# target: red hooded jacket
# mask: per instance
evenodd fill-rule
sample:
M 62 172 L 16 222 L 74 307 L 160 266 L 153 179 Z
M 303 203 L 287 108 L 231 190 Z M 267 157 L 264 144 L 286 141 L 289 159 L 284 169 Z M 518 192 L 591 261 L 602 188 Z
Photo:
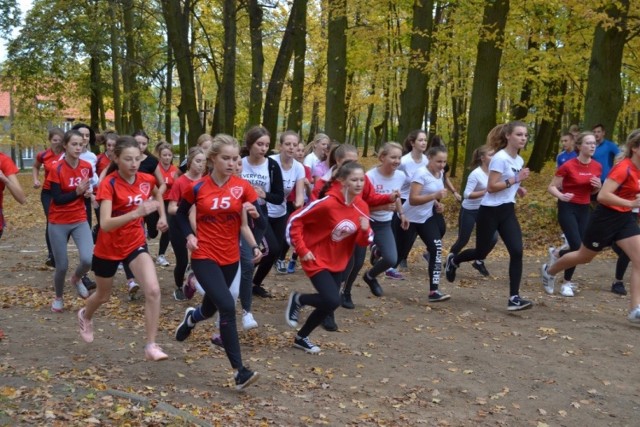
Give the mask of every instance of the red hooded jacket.
M 369 178 L 365 175 L 364 187 L 360 196 L 367 205 L 373 207 L 391 203 L 394 201 L 391 194 L 377 194 Z M 329 170 L 325 176 L 319 177 L 315 180 L 310 198 L 311 202 L 317 200 L 322 189 L 334 170 Z M 337 180 L 332 183 L 331 189 L 337 188 L 339 194 L 340 184 Z

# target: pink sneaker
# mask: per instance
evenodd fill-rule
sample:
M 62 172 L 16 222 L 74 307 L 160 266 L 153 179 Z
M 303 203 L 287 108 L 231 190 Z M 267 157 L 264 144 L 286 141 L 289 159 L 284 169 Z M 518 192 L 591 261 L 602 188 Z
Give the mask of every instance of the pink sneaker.
M 84 318 L 85 308 L 78 311 L 78 318 L 81 338 L 86 342 L 89 343 L 93 342 L 94 338 L 93 331 L 93 325 L 91 320 L 88 321 Z
M 160 346 L 155 343 L 152 343 L 145 346 L 145 359 L 152 361 L 159 361 L 163 360 L 168 359 L 168 355 L 163 352 Z

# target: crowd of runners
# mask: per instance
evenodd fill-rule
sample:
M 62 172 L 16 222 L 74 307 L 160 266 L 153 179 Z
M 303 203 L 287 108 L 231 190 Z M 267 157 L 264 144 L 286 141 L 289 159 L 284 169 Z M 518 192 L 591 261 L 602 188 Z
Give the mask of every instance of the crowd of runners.
M 509 292 L 506 307 L 509 311 L 527 310 L 534 304 L 519 293 L 523 267 L 523 237 L 515 209 L 516 199 L 528 194 L 524 186 L 530 174 L 519 154 L 529 139 L 527 125 L 518 121 L 496 126 L 469 162 L 471 170 L 464 189 L 459 193 L 448 177 L 447 148 L 439 136 L 429 140 L 423 130 L 412 131 L 403 143 L 387 142 L 377 152 L 379 163 L 368 171 L 359 163 L 357 147 L 332 141 L 320 133 L 306 146 L 295 131 L 285 131 L 278 137 L 276 154 L 269 154 L 272 135 L 260 125 L 247 130 L 241 143 L 230 135 L 202 135 L 179 168 L 174 165 L 172 146 L 164 142 L 155 143 L 155 154 L 149 150 L 151 140 L 143 130 L 126 137 L 109 131 L 99 135 L 83 123 L 66 132 L 53 128 L 49 133 L 49 148 L 38 154 L 33 169 L 33 187 L 40 189 L 42 206 L 47 222 L 44 239 L 47 247 L 46 264 L 54 269 L 51 311 L 63 313 L 66 283 L 86 302 L 77 314 L 80 336 L 88 344 L 95 339 L 94 317 L 111 296 L 117 271 L 124 268 L 129 299 L 137 299 L 140 288 L 144 296 L 146 344 L 145 359 L 159 362 L 169 357 L 156 342 L 161 306 L 157 266 L 171 267 L 166 253 L 170 244 L 173 250 L 174 299 L 185 302 L 200 294 L 201 304 L 187 308 L 181 321 L 176 321 L 175 340 L 185 341 L 198 323 L 214 318 L 219 331 L 210 340 L 224 349 L 234 373 L 236 388 L 241 390 L 259 377 L 243 363 L 236 321 L 236 303 L 240 299 L 243 330 L 259 327 L 251 305 L 254 297 L 271 298 L 264 279 L 270 274 L 292 274 L 300 267 L 311 281 L 310 293 L 292 292 L 284 309 L 285 323 L 297 330 L 292 346 L 313 354 L 322 351 L 309 337 L 319 325 L 332 332 L 338 329 L 334 314 L 337 308 L 355 309 L 351 286 L 361 277 L 376 298 L 385 294 L 378 277 L 404 280 L 402 270 L 417 237 L 424 241 L 429 287 L 426 295 L 430 303 L 445 302 L 452 297 L 442 289 L 443 276 L 452 283 L 462 263 L 467 262 L 483 276 L 490 276 L 484 262 L 500 238 L 509 252 Z M 631 262 L 629 321 L 640 323 L 640 229 L 636 223 L 640 206 L 640 129 L 630 133 L 622 151 L 606 138 L 603 125 L 595 125 L 590 133 L 573 128 L 561 138 L 562 148 L 548 192 L 558 200 L 558 218 L 565 244 L 549 248 L 549 260 L 540 271 L 545 292 L 555 293 L 555 275 L 564 272 L 559 294 L 571 298 L 579 289 L 573 277 L 576 265 L 587 263 L 606 247 L 612 246 L 619 256 L 611 292 L 627 295 L 622 279 Z M 18 169 L 8 156 L 0 153 L 0 237 L 3 229 L 2 195 L 5 188 L 20 203 L 27 202 L 16 176 Z M 447 252 L 443 247 L 445 197 L 461 202 L 457 240 Z M 78 263 L 69 274 L 69 240 L 78 248 Z M 159 237 L 158 254 L 150 255 L 147 240 Z M 313 307 L 306 319 L 301 319 L 301 308 Z M 465 249 L 475 228 L 475 247 Z M 92 152 L 96 145 L 105 147 L 99 156 Z M 370 266 L 364 270 L 368 249 Z

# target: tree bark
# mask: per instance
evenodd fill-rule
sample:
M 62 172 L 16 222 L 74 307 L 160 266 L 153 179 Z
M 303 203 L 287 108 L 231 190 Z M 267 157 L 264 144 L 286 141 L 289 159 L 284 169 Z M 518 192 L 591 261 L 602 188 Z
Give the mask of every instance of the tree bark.
M 346 0 L 328 0 L 329 13 L 328 26 L 327 69 L 326 101 L 325 106 L 325 130 L 330 138 L 344 142 L 346 135 L 346 108 L 345 104 L 347 69 L 347 33 Z
M 223 0 L 223 7 L 224 46 L 222 83 L 220 89 L 221 97 L 219 105 L 221 110 L 220 113 L 220 128 L 221 132 L 233 135 L 236 110 L 235 91 L 237 34 L 237 27 L 236 23 L 237 15 L 237 9 L 236 0 Z
M 139 96 L 140 96 L 137 80 L 138 72 L 138 64 L 135 39 L 133 19 L 133 0 L 123 0 L 123 11 L 126 52 L 125 57 L 126 71 L 122 77 L 128 81 L 128 92 L 125 92 L 125 98 L 128 98 L 129 114 L 129 121 L 128 128 L 130 132 L 143 127 L 141 108 Z
M 433 0 L 415 0 L 413 7 L 413 19 L 410 46 L 410 54 L 406 85 L 400 96 L 401 108 L 398 131 L 398 141 L 404 140 L 411 130 L 422 128 L 423 117 L 427 108 L 427 96 L 429 76 L 427 71 L 432 43 L 433 19 Z
M 630 0 L 620 0 L 616 2 L 609 2 L 605 10 L 609 20 L 615 24 L 605 28 L 602 22 L 596 27 L 592 49 L 589 69 L 585 102 L 585 127 L 590 129 L 597 124 L 602 124 L 608 135 L 613 135 L 617 117 L 623 103 L 623 96 L 621 82 L 622 57 L 625 43 L 629 31 L 627 25 Z
M 164 133 L 166 141 L 173 144 L 172 125 L 172 101 L 173 93 L 172 89 L 173 83 L 173 70 L 174 66 L 173 53 L 170 42 L 167 46 L 167 60 L 165 97 L 164 114 Z M 183 159 L 185 154 L 184 152 L 179 152 L 180 159 Z
M 249 98 L 249 110 L 247 128 L 259 124 L 261 115 L 263 98 L 262 93 L 264 66 L 264 62 L 262 34 L 263 10 L 259 5 L 257 0 L 248 0 L 248 11 L 250 27 L 251 49 L 252 66 L 251 77 L 251 84 Z
M 294 34 L 293 61 L 293 76 L 291 84 L 291 97 L 290 108 L 287 123 L 287 128 L 300 133 L 302 129 L 303 113 L 303 101 L 305 81 L 305 64 L 306 42 L 306 26 L 307 0 L 302 1 L 298 10 L 298 16 L 296 19 L 297 28 Z
M 465 159 L 471 159 L 474 150 L 484 144 L 488 133 L 495 125 L 496 121 L 497 97 L 497 88 L 504 36 L 504 31 L 506 24 L 509 7 L 509 0 L 486 0 L 484 9 L 480 40 L 477 47 L 477 52 L 469 115 L 468 128 L 474 130 L 467 135 L 467 144 L 465 154 Z M 465 177 L 469 172 L 465 171 Z

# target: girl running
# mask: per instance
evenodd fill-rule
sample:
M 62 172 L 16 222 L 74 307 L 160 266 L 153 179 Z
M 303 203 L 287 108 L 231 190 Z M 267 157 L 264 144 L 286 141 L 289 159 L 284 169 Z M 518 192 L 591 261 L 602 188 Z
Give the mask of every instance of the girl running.
M 82 134 L 76 130 L 69 130 L 63 138 L 63 146 L 65 150 L 64 160 L 58 163 L 50 172 L 49 178 L 51 185 L 52 201 L 49 210 L 48 232 L 56 264 L 54 278 L 55 297 L 50 310 L 59 313 L 64 309 L 63 297 L 65 280 L 68 266 L 67 242 L 72 237 L 78 249 L 79 264 L 69 281 L 77 290 L 78 295 L 84 299 L 89 298 L 89 292 L 81 279 L 89 270 L 91 266 L 91 255 L 93 251 L 93 240 L 91 230 L 87 221 L 87 213 L 84 200 L 91 197 L 91 179 L 93 175 L 91 164 L 79 158 L 85 146 Z
M 543 264 L 542 269 L 542 283 L 545 289 L 553 289 L 555 277 L 557 273 L 580 264 L 588 263 L 600 252 L 606 247 L 616 243 L 631 260 L 632 270 L 630 284 L 630 311 L 628 315 L 628 321 L 635 323 L 640 323 L 640 229 L 637 223 L 637 211 L 640 207 L 640 129 L 636 129 L 629 134 L 624 153 L 625 158 L 613 167 L 609 172 L 597 196 L 598 205 L 591 215 L 579 249 L 564 255 L 551 265 Z
M 42 187 L 41 196 L 40 198 L 46 220 L 47 227 L 45 230 L 45 236 L 48 254 L 45 264 L 50 267 L 55 267 L 55 262 L 52 252 L 48 234 L 48 218 L 51 199 L 50 184 L 48 180 L 48 175 L 51 170 L 62 158 L 64 154 L 64 149 L 62 145 L 62 141 L 65 133 L 60 128 L 54 128 L 49 131 L 48 139 L 51 146 L 44 151 L 37 154 L 35 161 L 32 168 L 33 180 L 33 187 L 37 189 Z M 40 167 L 44 167 L 44 181 L 42 184 L 39 178 Z
M 239 265 L 239 237 L 240 233 L 251 246 L 255 262 L 263 256 L 256 243 L 248 225 L 246 211 L 242 208 L 245 202 L 254 203 L 258 198 L 256 192 L 248 182 L 234 175 L 239 155 L 237 140 L 230 136 L 221 134 L 216 136 L 210 149 L 208 159 L 212 166 L 210 175 L 190 186 L 183 195 L 177 211 L 177 221 L 181 230 L 187 239 L 187 247 L 193 251 L 191 265 L 197 279 L 205 291 L 203 302 L 199 307 L 187 309 L 183 320 L 176 330 L 176 340 L 183 341 L 190 335 L 196 324 L 213 316 L 217 310 L 220 314 L 220 330 L 225 351 L 233 369 L 237 390 L 242 389 L 255 381 L 259 374 L 248 369 L 243 364 L 236 326 L 235 301 L 229 289 L 235 282 L 239 281 L 240 272 Z M 189 211 L 192 205 L 196 205 L 197 238 L 189 222 Z
M 250 183 L 256 191 L 259 198 L 258 202 L 260 214 L 268 218 L 268 210 L 267 203 L 274 205 L 281 205 L 284 201 L 284 187 L 281 167 L 275 160 L 266 156 L 270 143 L 270 134 L 267 129 L 260 126 L 254 126 L 245 133 L 245 146 L 242 153 L 242 177 Z M 264 298 L 271 298 L 271 293 L 263 287 L 263 282 L 281 249 L 281 240 L 282 230 L 273 228 L 273 222 L 269 221 L 264 237 L 266 244 L 265 261 L 260 263 L 254 274 L 252 294 Z
M 483 198 L 487 191 L 487 184 L 489 176 L 489 165 L 494 153 L 493 149 L 489 145 L 485 145 L 474 150 L 472 157 L 471 166 L 474 170 L 469 174 L 463 195 L 464 195 L 459 215 L 458 230 L 458 236 L 449 253 L 456 255 L 466 246 L 476 225 L 478 212 Z M 485 265 L 484 260 L 475 260 L 471 265 L 485 277 L 490 275 Z M 497 242 L 497 235 L 494 235 L 489 251 L 491 251 Z
M 107 131 L 102 134 L 102 138 L 104 146 L 104 152 L 97 156 L 96 172 L 99 178 L 101 176 L 103 171 L 105 171 L 110 165 L 113 158 L 113 152 L 118 135 L 114 132 L 110 131 Z
M 317 133 L 314 137 L 313 141 L 307 145 L 308 153 L 305 157 L 303 164 L 311 169 L 313 179 L 323 176 L 322 170 L 322 166 L 316 170 L 316 166 L 327 160 L 329 153 L 329 148 L 330 140 L 328 136 L 322 133 Z M 317 176 L 313 174 L 317 172 Z M 328 168 L 327 166 L 325 173 Z
M 558 200 L 558 219 L 560 226 L 570 247 L 560 251 L 551 248 L 549 265 L 553 264 L 557 259 L 565 254 L 579 249 L 589 220 L 590 212 L 590 201 L 591 195 L 597 193 L 601 187 L 600 176 L 602 172 L 602 167 L 598 162 L 592 159 L 596 143 L 594 134 L 590 132 L 581 133 L 576 142 L 576 147 L 578 155 L 563 163 L 557 170 L 553 179 L 548 188 L 548 192 Z M 562 296 L 573 297 L 576 285 L 571 281 L 576 268 L 570 268 L 564 271 L 564 282 L 561 286 L 560 292 Z M 553 294 L 554 287 L 545 287 L 545 291 L 549 294 Z
M 207 160 L 204 152 L 201 147 L 192 147 L 189 151 L 186 164 L 186 172 L 177 179 L 169 192 L 168 199 L 169 202 L 167 210 L 169 227 L 173 232 L 169 234 L 171 243 L 176 260 L 176 264 L 174 270 L 174 280 L 176 287 L 173 294 L 175 300 L 180 301 L 187 300 L 183 287 L 185 276 L 189 263 L 189 254 L 186 245 L 186 240 L 183 234 L 179 231 L 175 216 L 181 196 L 193 183 L 201 179 L 206 169 Z
M 157 145 L 155 149 L 159 159 L 159 164 L 158 168 L 163 178 L 166 189 L 163 195 L 165 208 L 165 212 L 167 210 L 169 202 L 169 193 L 178 175 L 178 168 L 173 163 L 173 153 L 171 145 L 166 142 L 162 142 Z M 163 267 L 166 267 L 170 265 L 166 258 L 165 254 L 169 244 L 170 238 L 171 226 L 169 229 L 161 234 L 159 245 L 158 255 L 156 259 L 156 264 Z
M 449 299 L 451 295 L 440 293 L 439 288 L 442 266 L 442 238 L 446 231 L 445 223 L 437 217 L 435 213 L 442 213 L 443 207 L 441 201 L 449 192 L 445 189 L 444 178 L 444 171 L 447 160 L 447 151 L 444 146 L 438 145 L 427 150 L 428 163 L 426 167 L 418 169 L 413 176 L 409 198 L 402 206 L 406 220 L 410 223 L 408 228 L 399 236 L 401 241 L 405 238 L 410 239 L 417 234 L 421 239 L 427 248 L 429 256 L 428 263 L 428 268 L 430 287 L 428 298 L 429 302 L 441 302 Z M 405 258 L 409 253 L 401 253 L 400 256 Z M 405 249 L 412 245 L 402 244 Z
M 509 270 L 510 285 L 509 290 L 510 295 L 507 307 L 508 311 L 515 311 L 531 308 L 532 302 L 520 297 L 519 292 L 522 270 L 523 249 L 522 240 L 522 233 L 515 212 L 515 198 L 518 193 L 521 197 L 526 195 L 526 190 L 521 186 L 521 182 L 529 177 L 529 168 L 523 168 L 524 162 L 517 152 L 525 146 L 528 136 L 526 125 L 522 122 L 515 121 L 502 126 L 500 133 L 500 138 L 495 141 L 497 145 L 492 147 L 496 153 L 490 162 L 487 192 L 483 198 L 478 212 L 476 236 L 476 248 L 466 250 L 457 255 L 451 254 L 447 255 L 446 270 L 447 280 L 451 282 L 455 281 L 456 271 L 460 263 L 477 259 L 484 260 L 492 248 L 493 237 L 497 230 L 510 255 Z
M 285 313 L 286 322 L 293 328 L 298 328 L 299 312 L 302 307 L 308 305 L 315 308 L 295 337 L 293 346 L 313 354 L 318 353 L 322 350 L 310 341 L 309 335 L 324 319 L 331 315 L 340 304 L 339 288 L 342 277 L 356 244 L 366 248 L 370 234 L 368 205 L 359 197 L 364 188 L 365 176 L 362 166 L 354 162 L 346 162 L 336 170 L 334 178 L 326 183 L 320 194 L 321 198 L 293 214 L 287 227 L 287 237 L 289 242 L 300 256 L 301 265 L 317 292 L 313 294 L 291 293 Z M 335 180 L 340 186 L 332 185 Z
M 101 226 L 93 255 L 92 266 L 97 282 L 97 290 L 87 299 L 85 307 L 78 312 L 80 335 L 85 342 L 93 342 L 94 332 L 92 318 L 97 309 L 109 300 L 113 283 L 113 278 L 120 262 L 129 266 L 141 283 L 145 294 L 145 327 L 146 337 L 145 356 L 147 360 L 163 360 L 168 357 L 155 342 L 158 328 L 160 311 L 160 289 L 153 260 L 149 254 L 143 227 L 143 218 L 153 212 L 159 212 L 158 228 L 165 231 L 167 227 L 162 197 L 157 190 L 155 177 L 138 172 L 142 157 L 142 153 L 136 140 L 128 136 L 118 137 L 114 151 L 114 163 L 108 168 L 109 172 L 98 188 L 97 199 L 100 203 Z

